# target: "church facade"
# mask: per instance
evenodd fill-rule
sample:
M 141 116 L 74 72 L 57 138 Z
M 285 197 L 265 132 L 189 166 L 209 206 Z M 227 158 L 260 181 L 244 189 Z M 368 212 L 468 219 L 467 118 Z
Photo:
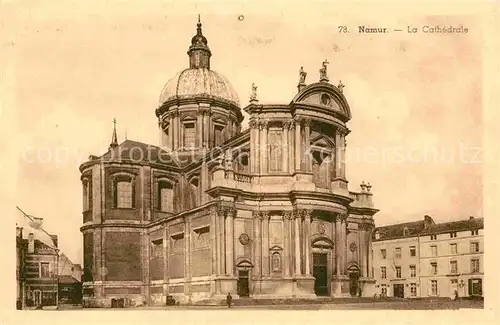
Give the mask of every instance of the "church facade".
M 84 255 L 83 296 L 85 306 L 109 306 L 122 299 L 133 304 L 165 304 L 168 295 L 181 303 L 194 303 L 198 301 L 222 301 L 229 292 L 235 298 L 299 298 L 372 296 L 374 286 L 371 243 L 375 212 L 370 184 L 361 184 L 360 191 L 348 190 L 345 161 L 346 137 L 350 131 L 345 124 L 351 119 L 351 112 L 340 82 L 338 86 L 329 83 L 325 60 L 317 82 L 306 84 L 306 74 L 301 67 L 297 93 L 290 103 L 281 105 L 260 105 L 254 84 L 249 104 L 242 109 L 249 115 L 249 128 L 242 131 L 243 116 L 238 97 L 228 80 L 210 67 L 211 52 L 199 24 L 188 51 L 189 66 L 167 82 L 161 93 L 156 113 L 162 141 L 158 146 L 127 140 L 118 145 L 115 129 L 109 151 L 101 156 L 92 156 L 80 166 L 83 189 L 83 232 Z

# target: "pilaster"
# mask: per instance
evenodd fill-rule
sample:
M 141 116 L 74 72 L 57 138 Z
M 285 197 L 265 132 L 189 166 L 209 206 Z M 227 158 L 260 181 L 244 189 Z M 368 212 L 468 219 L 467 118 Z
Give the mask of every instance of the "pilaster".
M 292 218 L 292 212 L 288 211 L 284 211 L 283 214 L 283 236 L 284 240 L 283 255 L 283 262 L 284 276 L 289 278 L 290 274 L 290 263 L 292 255 L 291 254 L 291 249 L 290 226 L 290 222 Z
M 312 171 L 312 163 L 310 149 L 310 125 L 311 121 L 308 119 L 304 119 L 304 146 L 305 146 L 304 150 L 305 168 L 306 172 L 311 173 Z
M 269 212 L 265 211 L 266 212 L 261 212 L 260 219 L 261 217 L 262 229 L 262 265 L 262 275 L 265 276 L 269 276 L 270 272 L 270 268 L 269 261 L 270 260 L 269 253 L 269 218 Z
M 305 244 L 304 246 L 305 262 L 305 275 L 308 276 L 311 274 L 310 267 L 310 245 L 309 240 L 311 236 L 311 220 L 312 210 L 305 209 L 307 210 L 303 210 L 304 234 L 303 233 L 304 237 L 303 239 Z
M 289 169 L 289 128 L 290 122 L 285 122 L 283 123 L 282 144 L 282 149 L 283 147 L 282 156 L 282 168 L 283 172 L 288 173 Z
M 299 210 L 295 210 L 294 213 L 294 253 L 295 267 L 294 272 L 295 270 L 295 276 L 300 276 L 301 274 L 301 261 L 300 240 L 300 229 L 299 225 L 301 217 L 299 213 Z
M 257 278 L 260 278 L 262 273 L 261 270 L 261 258 L 262 254 L 261 235 L 261 225 L 260 212 L 254 210 L 253 215 L 254 242 L 253 253 L 255 262 L 253 275 Z
M 294 119 L 295 127 L 295 172 L 300 171 L 301 165 L 302 156 L 301 151 L 301 123 L 300 118 L 295 117 L 297 118 Z

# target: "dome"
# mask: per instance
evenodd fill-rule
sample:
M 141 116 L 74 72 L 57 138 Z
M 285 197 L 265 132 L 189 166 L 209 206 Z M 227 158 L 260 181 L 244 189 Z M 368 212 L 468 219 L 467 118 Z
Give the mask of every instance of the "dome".
M 237 95 L 229 81 L 222 75 L 212 70 L 205 68 L 189 68 L 180 72 L 167 82 L 161 93 L 159 101 L 160 106 L 167 101 L 174 99 L 207 98 L 218 100 L 238 106 L 239 106 L 239 100 Z

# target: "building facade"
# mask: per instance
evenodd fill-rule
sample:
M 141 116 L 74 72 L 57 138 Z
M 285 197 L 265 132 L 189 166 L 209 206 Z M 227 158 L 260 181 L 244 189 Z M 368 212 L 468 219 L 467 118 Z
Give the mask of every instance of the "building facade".
M 381 227 L 376 228 L 373 236 L 373 263 L 377 294 L 406 298 L 429 297 L 455 297 L 482 296 L 484 270 L 483 261 L 484 246 L 483 239 L 483 219 L 470 217 L 470 219 L 436 224 L 431 217 L 425 216 L 424 220 Z
M 371 238 L 376 210 L 373 205 L 371 187 L 362 183 L 360 192 L 349 191 L 344 156 L 351 112 L 340 82 L 336 87 L 328 81 L 326 61 L 320 71 L 320 80 L 309 85 L 305 84 L 306 74 L 301 68 L 297 93 L 288 105 L 260 105 L 254 84 L 249 104 L 242 109 L 250 116 L 249 129 L 241 131 L 243 116 L 238 97 L 228 80 L 210 67 L 211 52 L 199 24 L 188 51 L 189 65 L 165 84 L 156 112 L 161 136 L 160 147 L 128 140 L 118 145 L 115 129 L 109 151 L 101 156 L 93 156 L 80 167 L 83 190 L 83 234 L 84 252 L 83 297 L 85 306 L 109 306 L 122 299 L 131 304 L 164 304 L 169 295 L 181 302 L 220 301 L 230 292 L 234 297 L 267 298 L 315 298 L 322 295 L 340 297 L 373 295 Z
M 29 231 L 29 229 L 17 228 L 18 238 L 17 246 L 18 256 L 18 308 L 33 308 L 41 306 L 56 306 L 57 293 L 58 289 L 57 276 L 57 253 L 55 249 L 36 239 L 33 233 L 28 233 L 27 239 L 23 239 L 23 231 Z M 51 235 L 51 236 L 57 248 L 57 235 Z M 40 217 L 37 222 L 41 222 Z

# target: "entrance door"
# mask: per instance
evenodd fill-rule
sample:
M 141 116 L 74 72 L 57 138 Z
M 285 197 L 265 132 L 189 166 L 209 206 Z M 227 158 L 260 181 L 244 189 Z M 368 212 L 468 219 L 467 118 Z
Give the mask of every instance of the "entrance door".
M 455 293 L 456 291 L 458 295 L 458 280 L 456 279 L 451 279 L 450 282 L 450 298 L 455 298 Z
M 359 287 L 359 276 L 358 272 L 351 272 L 349 274 L 350 292 L 351 296 L 356 296 L 358 295 Z
M 328 288 L 327 265 L 327 253 L 313 253 L 313 275 L 315 278 L 315 294 L 319 296 L 328 296 Z
M 404 298 L 404 285 L 402 284 L 394 284 L 393 287 L 393 293 L 394 297 Z
M 38 307 L 39 306 L 41 305 L 41 297 L 42 299 L 41 291 L 39 290 L 35 290 L 34 293 L 34 306 Z
M 238 295 L 241 297 L 248 297 L 249 295 L 249 272 L 247 271 L 238 271 Z

